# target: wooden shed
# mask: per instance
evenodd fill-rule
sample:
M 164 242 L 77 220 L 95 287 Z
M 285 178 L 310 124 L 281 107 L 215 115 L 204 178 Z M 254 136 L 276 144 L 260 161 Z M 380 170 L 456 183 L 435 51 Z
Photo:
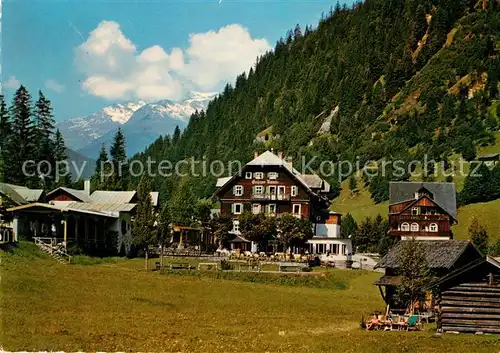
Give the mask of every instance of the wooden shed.
M 452 272 L 431 285 L 437 292 L 437 327 L 444 332 L 479 333 L 495 333 L 500 334 L 500 262 L 490 257 L 485 257 Z

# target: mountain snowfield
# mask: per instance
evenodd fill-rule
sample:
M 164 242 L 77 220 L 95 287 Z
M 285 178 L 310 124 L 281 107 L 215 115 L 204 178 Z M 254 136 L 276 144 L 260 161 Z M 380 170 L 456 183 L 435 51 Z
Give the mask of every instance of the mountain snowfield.
M 144 147 L 153 142 L 158 136 L 172 133 L 176 126 L 184 128 L 187 124 L 191 115 L 197 110 L 204 110 L 217 93 L 192 92 L 185 100 L 177 102 L 166 100 L 149 103 L 142 101 L 119 103 L 108 106 L 95 113 L 85 117 L 76 117 L 56 124 L 64 136 L 67 147 L 77 151 L 91 158 L 96 158 L 99 150 L 103 142 L 108 148 L 119 126 L 123 129 L 127 143 L 127 151 L 129 155 L 142 151 Z

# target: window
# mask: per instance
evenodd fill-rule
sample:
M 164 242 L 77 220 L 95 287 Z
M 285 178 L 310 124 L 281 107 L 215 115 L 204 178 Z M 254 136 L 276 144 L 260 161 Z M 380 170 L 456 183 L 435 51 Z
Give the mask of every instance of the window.
M 301 204 L 293 204 L 293 209 L 292 213 L 295 215 L 300 215 L 301 213 Z
M 408 223 L 404 223 L 402 224 L 401 225 L 401 231 L 409 231 L 410 229 L 410 227 Z
M 418 232 L 419 230 L 419 225 L 416 223 L 412 223 L 411 226 L 411 231 L 414 232 Z
M 436 223 L 432 223 L 431 225 L 430 223 L 430 231 L 433 232 L 438 232 L 438 225 Z
M 413 207 L 411 210 L 411 214 L 414 215 L 420 215 L 420 209 L 417 207 Z
M 236 185 L 234 189 L 234 195 L 237 196 L 242 196 L 243 194 L 244 189 L 242 185 Z
M 292 186 L 291 189 L 291 196 L 293 197 L 298 195 L 298 187 L 296 186 Z
M 278 195 L 285 195 L 285 186 L 278 186 Z
M 235 232 L 239 232 L 240 231 L 239 226 L 239 220 L 234 220 L 233 223 L 233 230 L 231 231 Z
M 276 214 L 276 210 L 277 210 L 276 204 L 269 204 L 268 207 L 268 213 L 271 214 Z
M 237 203 L 232 205 L 232 210 L 233 214 L 241 214 L 243 211 L 243 204 Z
M 127 232 L 127 222 L 124 220 L 122 220 L 121 223 L 121 232 L 122 234 L 126 234 Z
M 245 174 L 245 178 L 248 179 L 252 179 L 252 173 L 250 172 L 246 172 Z
M 273 180 L 278 179 L 278 173 L 276 172 L 269 172 L 268 175 L 268 179 L 269 179 Z
M 342 247 L 342 254 L 345 255 L 347 254 L 347 248 L 345 244 L 343 244 Z
M 264 173 L 260 172 L 256 172 L 255 174 L 254 172 L 254 178 L 260 180 L 264 178 Z
M 252 210 L 253 214 L 257 214 L 261 213 L 261 205 L 259 204 L 253 204 L 252 206 Z
M 264 187 L 262 186 L 254 186 L 254 194 L 261 195 L 264 193 Z

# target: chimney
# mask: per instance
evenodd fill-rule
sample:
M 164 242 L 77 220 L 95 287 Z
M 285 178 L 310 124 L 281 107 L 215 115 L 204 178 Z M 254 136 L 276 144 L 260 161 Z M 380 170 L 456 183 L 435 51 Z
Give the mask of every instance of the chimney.
M 90 195 L 90 181 L 91 180 L 87 179 L 85 180 L 84 181 L 84 190 L 87 195 Z
M 278 157 L 281 159 L 283 159 L 284 155 L 282 151 L 279 151 L 278 153 Z
M 254 153 L 254 159 L 258 158 L 259 156 L 259 154 L 256 150 Z

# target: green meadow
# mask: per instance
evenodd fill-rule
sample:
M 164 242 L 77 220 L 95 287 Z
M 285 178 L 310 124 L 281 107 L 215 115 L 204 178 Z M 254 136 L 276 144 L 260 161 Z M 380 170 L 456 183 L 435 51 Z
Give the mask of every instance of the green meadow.
M 496 336 L 453 335 L 449 333 L 436 338 L 431 324 L 421 332 L 367 332 L 359 328 L 362 316 L 385 307 L 373 283 L 380 274 L 358 271 L 330 270 L 323 276 L 306 279 L 285 279 L 267 274 L 261 278 L 253 279 L 244 273 L 224 276 L 213 272 L 145 272 L 143 260 L 112 259 L 79 261 L 83 264 L 62 265 L 40 252 L 33 244 L 22 243 L 1 253 L 2 287 L 1 311 L 2 315 L 1 346 L 8 351 L 108 351 L 259 352 L 500 352 L 500 338 Z

